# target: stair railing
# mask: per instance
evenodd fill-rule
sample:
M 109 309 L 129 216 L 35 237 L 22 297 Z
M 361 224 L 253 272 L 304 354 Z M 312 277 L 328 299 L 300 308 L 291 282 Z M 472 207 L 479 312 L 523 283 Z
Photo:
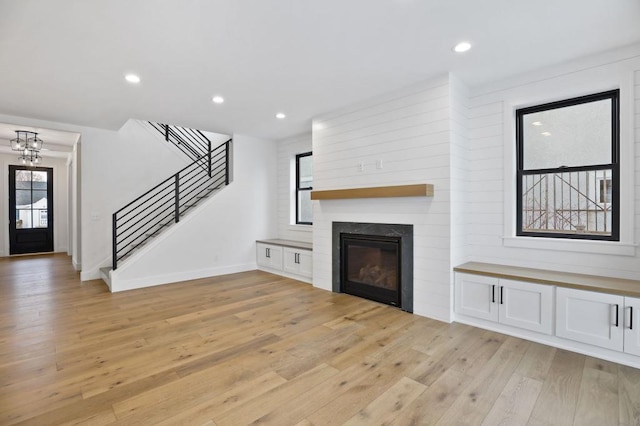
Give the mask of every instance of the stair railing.
M 113 270 L 117 270 L 118 262 L 161 232 L 171 224 L 179 222 L 181 216 L 214 191 L 228 185 L 230 181 L 230 152 L 232 139 L 213 149 L 209 149 L 212 142 L 208 142 L 208 151 L 190 164 L 115 212 L 112 217 L 112 244 Z
M 190 158 L 194 161 L 210 152 L 210 140 L 199 130 L 187 128 L 171 125 L 152 122 L 148 121 L 151 127 L 160 133 L 166 141 L 171 143 L 179 149 Z

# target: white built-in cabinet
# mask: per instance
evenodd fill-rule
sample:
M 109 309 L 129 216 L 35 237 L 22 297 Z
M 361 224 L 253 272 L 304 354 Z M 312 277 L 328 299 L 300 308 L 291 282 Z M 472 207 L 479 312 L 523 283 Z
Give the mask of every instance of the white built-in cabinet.
M 256 245 L 256 260 L 259 268 L 270 272 L 287 276 L 307 282 L 311 282 L 312 274 L 312 250 L 301 247 L 294 247 L 295 242 L 292 242 L 280 240 L 271 240 L 277 243 L 257 242 Z M 283 241 L 283 243 L 276 242 Z
M 625 352 L 634 355 L 640 356 L 640 299 L 637 298 L 625 297 L 625 304 L 624 347 Z
M 282 270 L 283 266 L 283 247 L 279 246 L 266 244 L 262 243 L 257 243 L 257 264 L 262 267 L 271 268 L 279 270 Z
M 552 334 L 553 292 L 553 287 L 538 284 L 502 279 L 486 276 L 458 273 L 455 277 L 455 308 L 457 313 L 485 320 L 546 334 Z
M 283 269 L 287 272 L 311 278 L 312 274 L 312 255 L 311 251 L 301 249 L 285 247 L 283 250 L 284 254 L 284 260 Z
M 623 295 L 628 291 L 635 297 L 640 287 L 640 282 L 628 280 L 612 279 L 565 273 L 553 273 L 531 269 L 470 262 L 457 268 L 465 271 L 455 271 L 454 300 L 455 320 L 461 322 L 569 349 L 640 368 L 640 298 Z M 473 269 L 478 269 L 478 274 L 473 274 Z M 500 277 L 508 273 L 508 278 Z
M 592 345 L 640 356 L 640 322 L 638 318 L 638 310 L 640 306 L 640 299 L 611 294 L 564 288 L 557 288 L 556 321 L 556 336 L 565 338 Z

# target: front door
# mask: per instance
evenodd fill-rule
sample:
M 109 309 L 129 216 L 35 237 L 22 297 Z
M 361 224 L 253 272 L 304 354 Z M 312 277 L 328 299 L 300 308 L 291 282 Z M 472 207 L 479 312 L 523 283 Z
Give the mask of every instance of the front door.
M 48 252 L 53 252 L 53 169 L 42 167 L 9 166 L 9 216 L 10 255 L 18 254 Z

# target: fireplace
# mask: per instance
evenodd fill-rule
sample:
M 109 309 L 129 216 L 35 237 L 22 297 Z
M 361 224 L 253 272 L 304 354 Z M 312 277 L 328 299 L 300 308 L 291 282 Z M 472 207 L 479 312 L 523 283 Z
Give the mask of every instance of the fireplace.
M 413 312 L 413 226 L 409 225 L 333 222 L 333 291 L 346 293 L 394 306 L 409 312 Z

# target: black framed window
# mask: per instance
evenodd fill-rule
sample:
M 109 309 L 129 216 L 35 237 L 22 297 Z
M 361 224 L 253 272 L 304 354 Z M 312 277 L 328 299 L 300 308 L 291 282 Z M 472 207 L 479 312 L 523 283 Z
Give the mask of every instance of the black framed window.
M 527 236 L 619 241 L 620 192 L 619 147 L 619 90 L 614 90 L 516 110 L 517 178 L 517 206 L 516 235 Z
M 296 155 L 296 224 L 312 224 L 312 212 L 311 193 L 313 181 L 313 175 L 312 152 L 309 152 Z

